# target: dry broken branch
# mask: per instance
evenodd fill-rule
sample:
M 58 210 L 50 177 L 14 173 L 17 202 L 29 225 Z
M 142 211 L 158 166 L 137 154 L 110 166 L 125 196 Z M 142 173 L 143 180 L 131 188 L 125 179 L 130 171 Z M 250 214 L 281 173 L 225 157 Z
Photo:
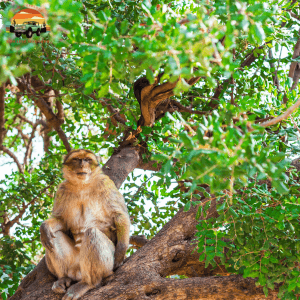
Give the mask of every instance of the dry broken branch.
M 154 83 L 150 85 L 146 78 L 141 78 L 137 80 L 134 87 L 135 93 L 137 99 L 140 104 L 142 116 L 143 120 L 138 123 L 138 125 L 148 126 L 152 126 L 154 124 L 156 115 L 156 109 L 159 104 L 163 101 L 173 96 L 174 92 L 173 91 L 177 84 L 180 78 L 174 82 L 166 82 L 160 85 L 158 85 L 161 74 L 156 78 Z M 195 77 L 185 81 L 190 85 L 195 84 L 201 77 Z M 183 106 L 180 107 L 183 108 Z

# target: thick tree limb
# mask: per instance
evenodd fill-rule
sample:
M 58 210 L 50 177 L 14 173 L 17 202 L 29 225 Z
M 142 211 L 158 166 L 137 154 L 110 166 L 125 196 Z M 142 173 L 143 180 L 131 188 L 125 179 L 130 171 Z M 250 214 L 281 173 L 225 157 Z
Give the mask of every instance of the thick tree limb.
M 190 299 L 212 299 L 232 299 L 233 295 L 237 299 L 277 299 L 278 285 L 274 291 L 269 291 L 269 297 L 265 298 L 261 287 L 255 287 L 255 279 L 245 279 L 241 276 L 205 277 L 199 277 L 180 280 L 167 278 L 165 276 L 177 273 L 183 268 L 191 269 L 190 275 L 207 276 L 219 273 L 224 274 L 225 270 L 221 268 L 207 272 L 201 272 L 201 268 L 196 269 L 196 264 L 191 264 L 190 252 L 186 250 L 195 248 L 190 244 L 195 232 L 197 221 L 195 217 L 198 207 L 193 207 L 187 212 L 180 211 L 173 219 L 168 222 L 158 234 L 130 257 L 125 262 L 115 273 L 104 281 L 103 286 L 92 290 L 83 296 L 82 300 L 105 299 L 121 299 L 125 300 L 140 299 Z M 41 299 L 46 297 L 50 299 L 59 299 L 63 296 L 56 295 L 50 290 L 55 279 L 46 269 L 44 258 L 35 269 L 25 277 L 16 293 L 10 300 L 18 300 Z M 208 213 L 208 218 L 217 215 L 215 203 L 213 201 Z M 198 261 L 198 265 L 204 270 L 204 264 Z
M 104 173 L 110 177 L 114 182 L 117 188 L 119 188 L 127 177 L 129 173 L 130 173 L 139 165 L 140 157 L 138 149 L 133 147 L 128 147 L 119 150 L 113 155 L 111 157 L 103 167 L 102 169 Z
M 57 117 L 60 124 L 60 125 L 64 123 L 64 111 L 62 103 L 58 100 L 56 100 L 56 107 L 58 112 L 57 113 Z

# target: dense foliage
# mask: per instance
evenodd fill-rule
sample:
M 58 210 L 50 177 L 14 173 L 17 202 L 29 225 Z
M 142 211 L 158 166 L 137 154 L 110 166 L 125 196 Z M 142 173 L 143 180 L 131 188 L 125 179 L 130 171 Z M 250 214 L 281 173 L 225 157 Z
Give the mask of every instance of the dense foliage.
M 61 155 L 67 153 L 65 144 L 42 113 L 35 99 L 49 87 L 58 92 L 49 104 L 54 113 L 59 113 L 59 102 L 64 106 L 64 121 L 60 126 L 72 148 L 87 148 L 99 154 L 104 162 L 131 132 L 136 137 L 132 145 L 144 147 L 143 161 L 155 160 L 162 166 L 159 172 L 138 172 L 130 175 L 122 187 L 134 227 L 132 234 L 146 234 L 150 239 L 183 205 L 185 210 L 200 203 L 197 217 L 204 216 L 212 200 L 217 199 L 218 218 L 202 218 L 197 226 L 197 242 L 201 260 L 214 266 L 221 261 L 229 272 L 257 278 L 266 295 L 275 283 L 283 282 L 279 295 L 283 299 L 295 300 L 300 291 L 300 240 L 299 217 L 300 212 L 299 183 L 296 171 L 289 164 L 299 151 L 299 110 L 267 127 L 264 122 L 281 115 L 298 100 L 299 42 L 299 1 L 257 1 L 251 0 L 229 1 L 148 1 L 93 1 L 51 1 L 17 0 L 13 2 L 0 2 L 4 26 L 26 4 L 42 6 L 46 9 L 51 32 L 39 36 L 17 38 L 3 29 L 0 33 L 0 84 L 9 81 L 15 86 L 24 84 L 27 75 L 36 76 L 45 85 L 35 93 L 25 89 L 18 91 L 11 86 L 6 89 L 4 114 L 6 131 L 3 141 L 2 156 L 2 165 L 17 162 L 9 153 L 15 153 L 21 165 L 6 176 L 0 183 L 0 207 L 3 236 L 0 241 L 0 288 L 3 300 L 14 293 L 22 277 L 30 271 L 44 254 L 39 239 L 39 225 L 49 216 L 56 187 L 61 180 Z M 134 94 L 133 83 L 144 75 L 152 85 L 159 75 L 160 85 L 177 82 L 170 99 L 178 101 L 172 106 L 165 98 L 163 104 L 170 107 L 149 126 L 140 126 L 141 107 Z M 186 82 L 192 78 L 199 78 L 192 87 Z M 295 74 L 289 75 L 296 62 Z

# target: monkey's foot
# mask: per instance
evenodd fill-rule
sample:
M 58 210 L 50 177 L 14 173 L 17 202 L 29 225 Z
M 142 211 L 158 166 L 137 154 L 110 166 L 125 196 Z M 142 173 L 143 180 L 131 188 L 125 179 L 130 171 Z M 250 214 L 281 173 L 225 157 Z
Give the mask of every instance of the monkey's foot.
M 52 289 L 55 293 L 66 293 L 68 287 L 70 287 L 72 279 L 67 277 L 63 277 L 58 280 L 53 284 Z
M 89 290 L 93 288 L 93 286 L 91 286 L 86 283 L 80 281 L 80 282 L 77 283 L 71 286 L 67 291 L 67 292 L 62 299 L 63 300 L 77 300 Z

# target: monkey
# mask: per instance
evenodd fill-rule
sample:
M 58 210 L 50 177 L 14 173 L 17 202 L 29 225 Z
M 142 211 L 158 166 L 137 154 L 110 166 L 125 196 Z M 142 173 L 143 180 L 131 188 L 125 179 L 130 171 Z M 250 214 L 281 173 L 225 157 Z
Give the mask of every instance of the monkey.
M 51 217 L 43 222 L 40 227 L 40 237 L 42 244 L 45 248 L 45 256 L 46 264 L 50 272 L 59 279 L 53 283 L 52 290 L 56 293 L 65 293 L 63 300 L 77 300 L 89 290 L 101 284 L 102 279 L 112 274 L 114 270 L 120 266 L 124 259 L 129 243 L 130 220 L 125 202 L 123 197 L 111 179 L 103 173 L 95 155 L 92 151 L 80 149 L 73 150 L 65 157 L 62 168 L 64 180 L 58 187 L 55 198 Z M 72 285 L 71 281 L 78 281 Z

